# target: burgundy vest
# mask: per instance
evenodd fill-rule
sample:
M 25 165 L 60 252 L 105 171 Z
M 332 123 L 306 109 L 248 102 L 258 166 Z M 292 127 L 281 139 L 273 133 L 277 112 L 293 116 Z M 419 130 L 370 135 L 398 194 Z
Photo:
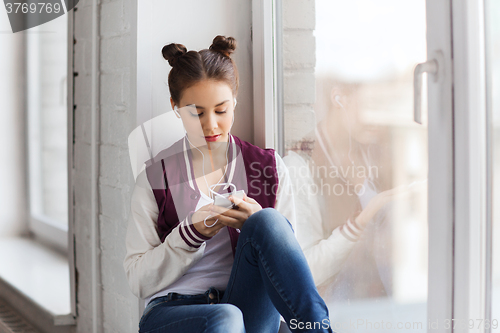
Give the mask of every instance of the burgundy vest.
M 152 159 L 146 162 L 146 173 L 158 206 L 159 212 L 157 222 L 157 231 L 162 243 L 166 237 L 190 212 L 194 211 L 200 197 L 200 192 L 197 187 L 192 166 L 192 153 L 183 138 L 170 147 L 160 152 Z M 263 149 L 240 139 L 233 135 L 236 151 L 235 155 L 231 146 L 228 151 L 228 166 L 224 182 L 227 181 L 232 164 L 234 164 L 234 175 L 231 182 L 235 184 L 238 190 L 244 189 L 248 196 L 254 199 L 264 208 L 275 206 L 278 181 L 274 149 Z M 235 228 L 228 227 L 232 247 L 234 255 L 239 233 Z M 186 161 L 184 150 L 187 150 L 189 167 Z M 189 182 L 188 169 L 191 174 L 192 182 Z M 220 189 L 219 193 L 228 193 L 229 189 L 225 191 Z M 243 163 L 235 163 L 238 157 L 239 162 L 243 161 Z

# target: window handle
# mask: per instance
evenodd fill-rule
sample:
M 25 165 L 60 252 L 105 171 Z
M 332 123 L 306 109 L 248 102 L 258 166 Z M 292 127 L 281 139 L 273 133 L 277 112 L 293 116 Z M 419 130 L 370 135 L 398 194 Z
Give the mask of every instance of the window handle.
M 419 63 L 415 68 L 414 73 L 414 121 L 422 125 L 421 117 L 422 105 L 422 74 L 425 72 L 435 75 L 435 80 L 437 80 L 438 64 L 437 60 L 433 59 L 427 61 L 423 63 Z

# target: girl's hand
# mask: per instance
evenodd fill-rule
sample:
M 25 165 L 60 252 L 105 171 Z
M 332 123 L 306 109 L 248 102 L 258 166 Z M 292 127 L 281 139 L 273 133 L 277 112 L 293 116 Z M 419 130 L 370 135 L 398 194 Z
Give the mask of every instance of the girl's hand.
M 404 199 L 408 197 L 411 192 L 424 189 L 427 184 L 427 180 L 423 181 L 415 182 L 408 185 L 407 184 L 399 186 L 389 190 L 384 191 L 379 193 L 370 200 L 366 206 L 361 212 L 356 219 L 356 221 L 363 229 L 367 224 L 381 208 L 391 201 Z
M 248 197 L 245 192 L 243 199 L 234 196 L 230 196 L 227 198 L 237 206 L 233 209 L 228 209 L 224 207 L 218 206 L 212 206 L 212 211 L 216 214 L 215 218 L 218 218 L 220 223 L 236 229 L 241 229 L 246 220 L 253 214 L 258 211 L 262 210 L 261 206 L 255 199 Z
M 213 206 L 213 202 L 202 207 L 192 215 L 192 221 L 194 226 L 198 232 L 207 237 L 212 237 L 216 235 L 225 225 L 221 223 L 221 219 L 212 227 L 206 227 L 205 224 L 209 226 L 214 224 L 218 217 L 214 217 L 215 213 L 210 210 Z M 204 219 L 208 216 L 212 216 L 207 219 L 204 224 Z

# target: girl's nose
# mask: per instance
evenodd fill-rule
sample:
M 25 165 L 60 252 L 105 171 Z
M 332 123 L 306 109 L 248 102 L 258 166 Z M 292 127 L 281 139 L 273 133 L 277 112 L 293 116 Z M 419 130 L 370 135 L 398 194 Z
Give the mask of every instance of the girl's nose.
M 203 125 L 205 126 L 203 126 L 206 131 L 210 131 L 218 127 L 217 120 L 214 114 L 207 114 L 209 115 L 205 118 L 205 122 Z

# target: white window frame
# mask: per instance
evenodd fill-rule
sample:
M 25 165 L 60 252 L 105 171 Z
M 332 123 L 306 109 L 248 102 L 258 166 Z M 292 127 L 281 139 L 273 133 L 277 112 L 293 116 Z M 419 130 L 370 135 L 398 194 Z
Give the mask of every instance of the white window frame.
M 253 58 L 253 78 L 254 100 L 254 143 L 261 148 L 271 148 L 278 149 L 280 145 L 278 126 L 278 113 L 274 111 L 277 110 L 278 104 L 277 82 L 278 78 L 277 72 L 278 64 L 277 50 L 275 41 L 277 40 L 275 23 L 276 5 L 276 0 L 252 0 L 252 36 Z
M 76 277 L 76 267 L 75 263 L 76 259 L 75 232 L 74 209 L 73 205 L 74 199 L 73 181 L 74 159 L 74 144 L 73 146 L 74 137 L 74 76 L 74 12 L 76 8 L 68 14 L 68 30 L 67 37 L 68 41 L 67 56 L 68 61 L 67 76 L 67 87 L 68 91 L 67 98 L 67 139 L 68 145 L 67 149 L 68 163 L 68 217 L 67 244 L 67 255 L 70 274 L 70 280 L 71 314 L 76 320 L 77 316 L 76 301 L 77 296 Z
M 489 318 L 491 307 L 491 285 L 487 285 L 491 279 L 491 236 L 486 234 L 491 222 L 491 161 L 488 155 L 488 137 L 491 132 L 491 124 L 486 121 L 492 118 L 488 115 L 486 85 L 485 21 L 484 0 L 456 0 L 452 2 L 453 35 L 454 113 L 454 122 L 455 211 L 454 252 L 454 318 L 461 320 Z M 484 327 L 471 329 L 458 327 L 454 332 L 479 332 L 490 331 Z
M 427 317 L 430 323 L 438 323 L 437 332 L 451 332 L 452 325 L 448 328 L 444 325 L 445 321 L 453 319 L 453 247 L 454 197 L 453 125 L 452 54 L 451 31 L 451 2 L 427 0 L 426 5 L 427 37 L 427 60 L 435 59 L 438 63 L 438 70 L 437 75 L 428 74 L 427 86 L 428 90 L 428 148 L 429 160 L 428 183 L 428 284 Z
M 493 59 L 493 50 L 491 37 L 487 28 L 489 23 L 488 15 L 490 8 L 490 0 L 484 0 L 484 16 L 485 30 L 484 34 L 485 46 L 485 58 L 486 64 L 485 68 L 486 82 L 486 150 L 487 154 L 486 159 L 486 213 L 486 242 L 485 246 L 486 250 L 485 285 L 486 292 L 485 303 L 485 318 L 492 320 L 492 306 L 493 302 L 492 298 L 493 254 L 493 165 L 493 156 L 494 152 L 493 147 L 493 136 L 494 130 L 491 87 L 492 87 L 492 69 L 490 66 Z M 491 332 L 491 328 L 485 331 Z

